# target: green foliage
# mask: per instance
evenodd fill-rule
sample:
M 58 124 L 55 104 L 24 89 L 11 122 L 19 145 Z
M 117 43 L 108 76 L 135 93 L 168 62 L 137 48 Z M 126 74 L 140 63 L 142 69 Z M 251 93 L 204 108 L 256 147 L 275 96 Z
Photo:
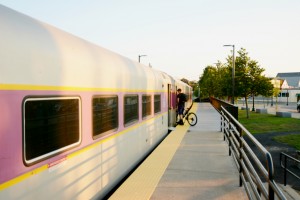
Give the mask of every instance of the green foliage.
M 300 150 L 300 134 L 289 134 L 291 135 L 277 136 L 273 138 L 273 139 L 278 142 L 286 144 L 295 148 L 298 150 Z
M 299 132 L 300 128 L 300 121 L 299 119 L 291 118 L 287 118 L 277 117 L 273 115 L 267 114 L 261 114 L 253 112 L 249 113 L 251 114 L 251 118 L 247 118 L 246 113 L 244 110 L 239 110 L 239 121 L 250 133 L 255 134 L 282 132 L 287 133 L 286 135 L 278 136 L 274 137 L 273 139 L 278 142 L 287 144 L 299 150 L 300 150 L 300 134 L 288 134 L 288 132 Z
M 253 60 L 252 61 L 248 55 L 248 54 L 245 49 L 242 48 L 242 49 L 238 51 L 239 56 L 236 57 L 236 63 L 235 61 L 236 71 L 236 95 L 240 97 L 244 97 L 246 98 L 250 96 L 251 95 L 256 95 L 271 96 L 273 92 L 273 86 L 270 81 L 270 80 L 261 74 L 264 72 L 264 69 L 260 67 L 259 66 L 257 61 Z
M 193 90 L 193 95 L 196 97 L 200 96 L 199 95 L 199 83 L 195 81 L 190 81 L 189 84 L 192 88 Z
M 198 94 L 199 92 L 199 83 L 196 81 L 189 81 L 188 79 L 184 78 L 182 78 L 181 81 L 187 84 L 192 87 L 193 91 L 193 95 L 197 97 L 200 95 Z
M 203 74 L 200 79 L 200 85 L 202 94 L 206 96 L 214 96 L 215 94 L 215 90 L 218 85 L 216 81 L 215 81 L 217 74 L 216 68 L 212 66 L 207 66 L 204 70 Z
M 234 79 L 235 85 L 234 92 L 235 98 L 240 97 L 247 99 L 250 95 L 255 96 L 259 95 L 266 96 L 271 96 L 273 93 L 273 86 L 268 78 L 263 75 L 264 69 L 259 66 L 257 61 L 251 60 L 247 53 L 245 49 L 241 48 L 238 52 L 237 50 L 238 55 L 235 59 L 235 81 Z M 203 74 L 200 78 L 200 86 L 202 93 L 203 97 L 209 97 L 211 96 L 223 99 L 226 97 L 232 97 L 232 56 L 228 56 L 226 65 L 220 62 L 216 63 L 216 66 L 209 65 L 203 70 Z M 246 107 L 248 107 L 248 104 L 246 100 Z
M 251 117 L 247 119 L 247 115 L 245 110 L 239 110 L 239 122 L 245 126 L 245 128 L 253 134 L 265 133 L 278 132 L 292 132 L 299 131 L 300 129 L 300 121 L 299 119 L 291 118 L 286 118 L 278 117 L 274 115 L 267 114 L 263 114 L 252 112 L 250 112 Z
M 224 96 L 228 96 L 228 91 L 230 91 L 228 87 L 229 76 L 228 67 L 224 66 L 223 67 L 221 63 L 217 63 L 217 67 L 213 66 L 207 66 L 204 70 L 199 82 L 200 83 L 201 93 L 202 97 L 208 97 L 212 96 L 214 97 L 223 98 Z

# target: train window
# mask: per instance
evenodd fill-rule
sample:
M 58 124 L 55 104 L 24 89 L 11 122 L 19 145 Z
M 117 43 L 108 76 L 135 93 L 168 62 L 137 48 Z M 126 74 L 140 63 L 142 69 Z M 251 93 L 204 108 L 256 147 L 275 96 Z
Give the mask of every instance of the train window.
M 151 95 L 143 95 L 142 98 L 142 117 L 144 118 L 150 115 L 151 115 Z
M 138 95 L 126 95 L 124 98 L 124 124 L 127 125 L 128 125 L 138 120 Z
M 159 113 L 161 110 L 161 95 L 154 95 L 154 113 Z
M 97 96 L 95 97 L 94 97 L 92 102 L 93 110 L 93 135 L 94 139 L 105 135 L 111 132 L 111 131 L 115 131 L 118 127 L 118 97 L 116 96 Z
M 80 144 L 81 140 L 81 105 L 79 97 L 55 97 L 35 98 L 31 97 L 24 100 L 23 107 L 23 151 L 25 164 L 30 165 L 56 154 L 71 148 Z

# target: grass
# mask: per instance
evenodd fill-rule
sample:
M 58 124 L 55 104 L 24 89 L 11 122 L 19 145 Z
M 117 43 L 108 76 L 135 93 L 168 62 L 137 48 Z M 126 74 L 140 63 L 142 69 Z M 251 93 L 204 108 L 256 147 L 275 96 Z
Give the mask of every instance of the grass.
M 295 148 L 298 150 L 300 150 L 300 135 L 292 134 L 289 135 L 279 136 L 274 137 L 273 139 L 278 142 L 286 144 Z
M 249 111 L 249 118 L 246 118 L 246 111 L 244 110 L 239 110 L 239 122 L 245 126 L 245 128 L 253 134 L 276 132 L 291 132 L 300 131 L 300 119 L 290 118 L 276 117 L 278 116 L 267 114 L 263 114 L 252 112 Z
M 278 136 L 274 137 L 273 139 L 278 142 L 287 144 L 297 149 L 298 150 L 300 150 L 300 133 L 299 135 L 295 134 L 291 134 L 294 132 L 300 132 L 300 119 L 290 118 L 286 118 L 278 117 L 274 115 L 267 114 L 263 114 L 252 112 L 249 111 L 249 118 L 246 117 L 246 111 L 244 110 L 239 110 L 239 122 L 244 125 L 244 126 L 250 133 L 254 134 L 269 133 L 282 132 L 287 133 L 286 135 Z M 288 132 L 292 132 L 289 135 Z

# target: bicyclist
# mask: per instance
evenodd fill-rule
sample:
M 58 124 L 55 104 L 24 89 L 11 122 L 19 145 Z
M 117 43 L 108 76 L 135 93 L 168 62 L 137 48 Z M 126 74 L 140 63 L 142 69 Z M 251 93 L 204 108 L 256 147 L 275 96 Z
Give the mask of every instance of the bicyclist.
M 180 88 L 176 91 L 178 92 L 177 97 L 177 109 L 179 117 L 179 122 L 178 120 L 177 124 L 182 125 L 183 125 L 183 115 L 186 99 L 186 97 L 184 93 L 181 93 L 181 89 Z

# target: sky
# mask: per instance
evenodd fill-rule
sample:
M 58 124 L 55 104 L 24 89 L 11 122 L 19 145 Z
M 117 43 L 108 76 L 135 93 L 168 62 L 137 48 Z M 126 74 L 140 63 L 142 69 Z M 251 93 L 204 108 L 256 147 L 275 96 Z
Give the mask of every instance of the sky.
M 232 47 L 226 47 L 222 45 L 235 45 L 235 50 L 245 48 L 252 60 L 256 60 L 260 66 L 265 69 L 264 75 L 272 78 L 281 72 L 300 72 L 300 0 L 294 0 L 157 0 L 146 1 L 142 0 L 44 0 L 0 0 L 0 4 L 8 7 L 37 19 L 117 53 L 138 62 L 138 55 L 147 55 L 141 58 L 141 63 L 167 73 L 178 78 L 185 78 L 189 80 L 198 80 L 206 66 L 213 65 L 219 61 L 225 63 L 228 56 L 232 54 Z

